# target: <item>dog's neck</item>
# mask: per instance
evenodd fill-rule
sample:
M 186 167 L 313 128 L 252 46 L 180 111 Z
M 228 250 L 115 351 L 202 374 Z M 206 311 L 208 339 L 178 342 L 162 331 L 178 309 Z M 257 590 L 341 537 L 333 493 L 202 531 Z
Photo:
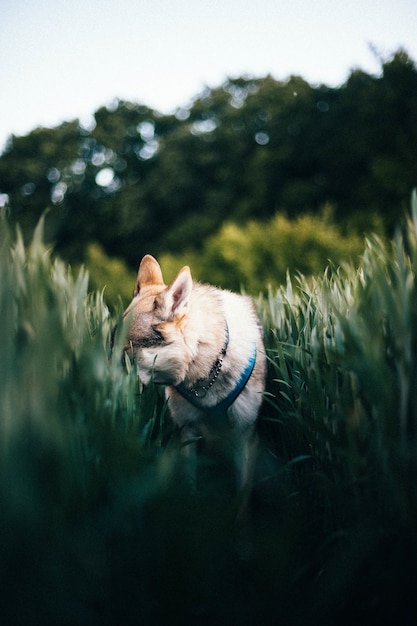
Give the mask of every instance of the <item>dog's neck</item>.
M 181 383 L 188 388 L 199 386 L 207 386 L 214 376 L 215 380 L 224 366 L 223 360 L 219 370 L 220 359 L 224 360 L 229 347 L 229 330 L 227 326 L 222 295 L 216 288 L 195 283 L 190 298 L 188 310 L 185 317 L 183 333 L 184 341 L 187 348 L 187 363 L 186 372 Z M 215 376 L 216 369 L 219 369 L 218 374 Z
M 227 410 L 234 401 L 244 389 L 251 375 L 255 365 L 257 352 L 255 340 L 252 346 L 252 350 L 247 363 L 233 387 L 227 391 L 225 395 L 220 397 L 215 404 L 208 407 L 203 407 L 205 396 L 211 389 L 215 383 L 220 373 L 227 350 L 229 342 L 229 330 L 227 322 L 225 320 L 225 343 L 218 357 L 214 363 L 207 377 L 202 379 L 198 379 L 188 386 L 185 381 L 175 387 L 176 391 L 186 399 L 191 404 L 197 408 L 204 411 L 212 420 L 221 421 L 227 420 Z M 203 403 L 199 402 L 203 399 Z
M 219 375 L 223 365 L 224 358 L 225 358 L 229 342 L 229 329 L 226 319 L 225 321 L 225 340 L 222 348 L 212 366 L 207 377 L 198 379 L 189 386 L 185 385 L 187 392 L 196 398 L 204 398 L 207 393 L 215 383 Z

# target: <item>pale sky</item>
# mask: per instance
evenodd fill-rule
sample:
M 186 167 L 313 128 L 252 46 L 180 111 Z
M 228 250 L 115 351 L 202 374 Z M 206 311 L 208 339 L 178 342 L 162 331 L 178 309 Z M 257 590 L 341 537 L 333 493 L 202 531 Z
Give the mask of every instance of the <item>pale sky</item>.
M 188 104 L 205 86 L 217 87 L 229 76 L 251 75 L 261 77 L 269 73 L 281 81 L 296 73 L 310 82 L 337 86 L 344 83 L 353 67 L 375 74 L 379 72 L 378 55 L 386 58 L 401 46 L 417 61 L 417 0 L 226 0 L 0 0 L 0 151 L 11 133 L 22 135 L 39 126 L 54 126 L 65 120 L 86 119 L 98 108 L 118 98 L 142 103 L 163 113 L 168 113 Z

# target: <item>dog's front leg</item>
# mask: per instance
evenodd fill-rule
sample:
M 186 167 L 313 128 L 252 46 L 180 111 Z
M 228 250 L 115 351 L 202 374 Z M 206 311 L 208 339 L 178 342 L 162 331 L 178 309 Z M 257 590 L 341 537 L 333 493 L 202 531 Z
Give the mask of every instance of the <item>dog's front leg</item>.
M 258 444 L 258 434 L 251 429 L 249 429 L 235 434 L 234 451 L 234 459 L 236 483 L 237 491 L 241 499 L 238 516 L 244 518 L 248 514 L 249 504 L 253 482 Z
M 197 481 L 197 443 L 200 438 L 199 421 L 202 413 L 188 402 L 176 391 L 174 387 L 166 386 L 166 395 L 171 416 L 178 428 L 180 433 L 181 459 L 183 467 L 182 468 L 186 481 L 194 491 Z
M 181 430 L 181 453 L 184 469 L 185 479 L 192 489 L 195 490 L 197 483 L 197 442 L 199 438 L 194 425 L 185 424 Z
M 247 431 L 241 432 L 236 435 L 234 453 L 237 493 L 239 499 L 238 503 L 238 507 L 235 519 L 236 525 L 236 549 L 240 559 L 246 561 L 251 559 L 253 552 L 253 544 L 250 503 L 256 460 L 258 441 L 258 435 L 251 428 Z

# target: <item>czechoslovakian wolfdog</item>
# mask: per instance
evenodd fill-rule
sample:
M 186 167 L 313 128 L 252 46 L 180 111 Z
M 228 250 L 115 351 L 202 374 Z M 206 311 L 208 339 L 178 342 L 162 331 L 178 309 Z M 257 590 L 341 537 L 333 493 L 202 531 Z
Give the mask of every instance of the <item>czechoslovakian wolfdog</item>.
M 247 494 L 250 488 L 257 440 L 255 426 L 265 387 L 266 361 L 261 327 L 251 298 L 207 285 L 193 282 L 189 267 L 183 267 L 169 286 L 165 285 L 159 264 L 151 255 L 145 255 L 140 264 L 133 299 L 124 313 L 123 319 L 129 326 L 125 351 L 133 358 L 137 357 L 139 377 L 145 385 L 151 380 L 166 386 L 166 395 L 171 416 L 180 429 L 184 453 L 188 459 L 188 472 L 195 481 L 195 441 L 200 436 L 215 445 L 219 440 L 223 449 L 227 447 L 235 465 L 237 490 Z

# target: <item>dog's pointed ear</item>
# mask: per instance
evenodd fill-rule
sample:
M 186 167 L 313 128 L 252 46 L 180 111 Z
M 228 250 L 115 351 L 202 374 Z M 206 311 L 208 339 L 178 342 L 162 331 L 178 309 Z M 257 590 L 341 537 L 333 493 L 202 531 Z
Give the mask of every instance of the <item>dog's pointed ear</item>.
M 185 313 L 188 307 L 189 300 L 193 284 L 193 283 L 189 266 L 184 266 L 180 271 L 177 276 L 168 287 L 166 293 L 166 301 L 171 315 L 179 315 Z
M 140 264 L 138 272 L 137 279 L 134 291 L 134 296 L 137 296 L 140 290 L 147 285 L 164 285 L 164 283 L 161 269 L 159 264 L 154 257 L 148 254 L 149 255 L 144 256 Z

